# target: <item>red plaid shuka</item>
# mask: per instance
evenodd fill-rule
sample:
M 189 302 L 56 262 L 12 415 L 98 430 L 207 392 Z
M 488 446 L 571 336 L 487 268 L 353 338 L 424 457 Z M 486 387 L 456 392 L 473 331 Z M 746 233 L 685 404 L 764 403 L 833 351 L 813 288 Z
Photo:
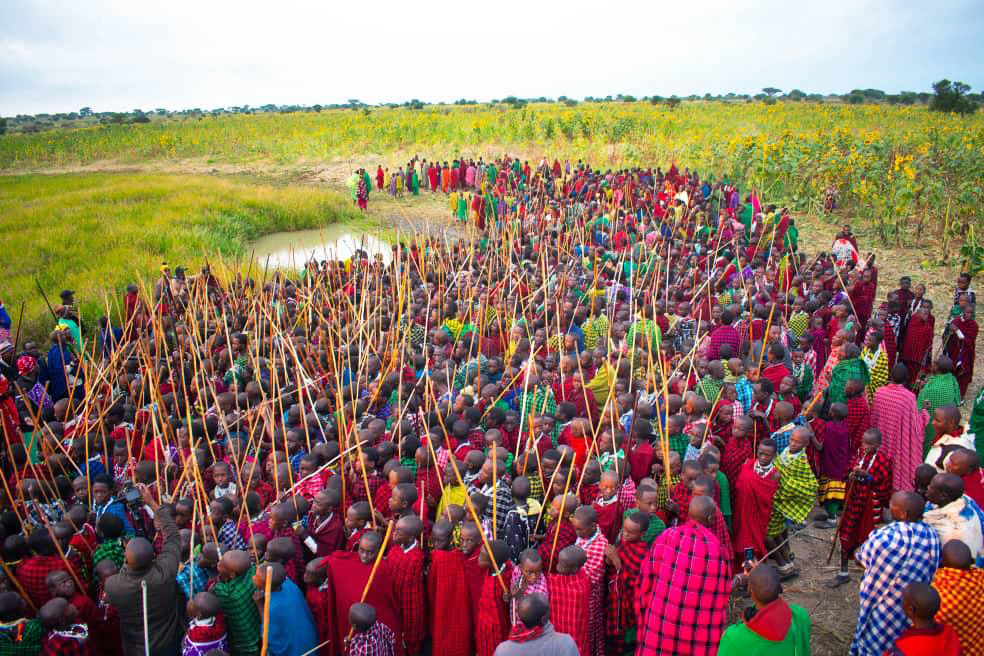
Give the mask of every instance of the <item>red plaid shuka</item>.
M 686 518 L 688 514 L 689 505 L 692 498 L 692 492 L 684 481 L 680 481 L 673 486 L 670 491 L 670 499 L 676 503 L 677 507 L 677 518 Z
M 33 603 L 38 608 L 51 599 L 45 581 L 48 574 L 53 571 L 60 570 L 68 571 L 68 565 L 58 555 L 46 556 L 39 555 L 26 558 L 17 566 L 15 574 Z
M 753 547 L 756 557 L 762 557 L 766 553 L 765 542 L 768 532 L 768 525 L 772 510 L 774 497 L 779 485 L 780 473 L 774 467 L 764 479 L 755 472 L 756 459 L 750 457 L 743 465 L 737 480 L 733 508 L 734 512 L 732 524 L 735 532 L 733 543 L 737 556 L 741 557 L 745 548 Z
M 714 655 L 727 621 L 727 606 L 732 587 L 727 565 L 730 555 L 725 553 L 718 540 L 709 529 L 693 521 L 667 530 L 657 538 L 642 565 L 637 593 L 638 656 L 654 656 L 666 654 Z
M 389 505 L 393 489 L 389 484 L 382 485 L 374 492 L 372 501 L 374 510 L 380 513 L 387 519 L 392 515 Z
M 350 536 L 346 540 L 345 548 L 344 550 L 348 552 L 353 552 L 357 550 L 358 544 L 361 538 L 365 533 L 370 531 L 370 527 L 366 526 L 359 529 L 354 530 Z
M 344 526 L 339 513 L 333 512 L 327 517 L 314 516 L 313 511 L 308 517 L 308 533 L 315 543 L 317 548 L 314 557 L 321 557 L 327 556 L 343 547 L 345 543 Z
M 76 624 L 66 628 L 49 632 L 42 641 L 41 656 L 86 656 L 90 654 L 88 630 L 84 624 Z
M 414 485 L 419 492 L 422 488 L 424 496 L 427 500 L 428 505 L 436 506 L 440 500 L 442 495 L 440 480 L 435 469 L 427 469 L 419 468 L 416 477 Z
M 592 505 L 599 495 L 600 485 L 597 483 L 590 483 L 582 484 L 580 491 L 578 493 L 579 500 L 584 505 Z
M 847 420 L 850 439 L 850 447 L 852 453 L 857 451 L 861 448 L 863 435 L 870 427 L 871 423 L 870 412 L 870 407 L 864 393 L 850 399 L 849 398 L 847 403 L 848 409 L 848 415 Z
M 339 638 L 334 632 L 333 619 L 334 615 L 333 602 L 333 595 L 330 585 L 330 581 L 326 580 L 324 584 L 318 587 L 309 586 L 305 593 L 305 600 L 313 615 L 319 643 L 327 643 L 321 650 L 324 655 L 334 655 L 339 653 Z
M 433 645 L 432 653 L 447 656 L 469 656 L 473 653 L 472 606 L 466 578 L 463 554 L 458 550 L 443 551 L 435 550 L 430 553 L 431 561 L 427 579 L 428 603 L 431 610 L 429 626 Z
M 907 325 L 900 353 L 900 359 L 907 367 L 909 371 L 909 383 L 914 382 L 927 363 L 927 357 L 933 343 L 935 328 L 935 319 L 932 315 L 925 321 L 916 313 L 910 319 Z
M 879 520 L 882 510 L 888 507 L 888 502 L 892 492 L 892 461 L 879 450 L 874 455 L 868 455 L 858 452 L 851 461 L 850 470 L 859 467 L 867 470 L 872 480 L 863 482 L 855 480 L 849 483 L 841 524 L 839 530 L 839 537 L 842 553 L 851 554 L 859 546 L 865 542 Z
M 369 496 L 366 492 L 366 487 L 360 469 L 356 477 L 350 481 L 348 491 L 350 496 L 349 501 L 351 503 L 358 501 L 369 501 Z M 374 469 L 368 472 L 366 476 L 369 486 L 369 494 L 372 494 L 373 503 L 375 503 L 378 489 L 387 483 L 380 474 Z
M 565 548 L 575 543 L 577 536 L 572 524 L 567 518 L 558 521 L 547 531 L 545 539 L 538 547 L 538 551 L 545 566 L 544 572 L 556 572 L 556 566 L 559 552 Z M 556 535 L 556 545 L 554 548 L 555 540 Z
M 573 575 L 555 574 L 547 575 L 550 603 L 550 618 L 556 631 L 571 635 L 577 645 L 579 653 L 583 656 L 591 653 L 588 625 L 585 619 L 588 615 L 591 584 L 587 576 L 582 570 Z
M 595 533 L 592 537 L 584 539 L 578 538 L 575 544 L 583 549 L 587 558 L 582 570 L 588 578 L 591 585 L 589 596 L 588 632 L 591 651 L 588 653 L 592 656 L 604 656 L 604 611 L 603 594 L 605 590 L 605 553 L 609 544 L 607 540 L 600 530 L 596 529 Z
M 70 551 L 74 551 L 78 556 L 81 562 L 82 574 L 87 579 L 93 570 L 92 556 L 93 552 L 98 545 L 98 539 L 92 526 L 88 524 L 83 525 L 82 529 L 73 535 L 69 543 Z
M 497 646 L 508 637 L 511 626 L 509 619 L 509 608 L 503 597 L 503 591 L 499 577 L 492 573 L 487 573 L 479 600 L 476 624 L 476 656 L 492 656 Z M 513 564 L 508 561 L 502 565 L 501 575 L 502 580 L 507 582 L 511 580 Z
M 424 582 L 424 553 L 414 543 L 407 551 L 399 545 L 394 545 L 387 555 L 394 577 L 394 591 L 400 608 L 404 639 L 409 654 L 417 654 L 426 635 L 427 617 L 426 596 Z
M 618 497 L 614 496 L 611 501 L 607 501 L 599 496 L 592 504 L 597 514 L 597 520 L 598 526 L 609 543 L 614 543 L 622 525 L 623 509 Z
M 640 540 L 632 543 L 621 543 L 616 547 L 622 568 L 616 572 L 610 569 L 608 584 L 608 601 L 606 617 L 606 636 L 615 642 L 615 653 L 623 653 L 622 646 L 625 632 L 635 627 L 635 594 L 642 562 L 650 546 L 646 542 Z
M 752 436 L 742 438 L 732 437 L 726 441 L 721 454 L 720 470 L 724 473 L 730 484 L 732 501 L 736 498 L 736 484 L 743 465 L 748 459 L 754 457 L 754 446 Z

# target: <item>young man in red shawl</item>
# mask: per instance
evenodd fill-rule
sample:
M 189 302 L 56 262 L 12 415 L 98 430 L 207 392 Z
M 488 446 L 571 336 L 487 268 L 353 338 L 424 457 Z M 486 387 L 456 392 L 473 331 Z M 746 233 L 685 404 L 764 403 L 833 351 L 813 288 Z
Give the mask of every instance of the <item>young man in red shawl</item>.
M 566 496 L 556 496 L 551 503 L 548 513 L 550 520 L 550 526 L 537 549 L 548 573 L 556 571 L 559 552 L 565 548 L 574 544 L 578 536 L 570 520 L 571 515 L 577 507 L 578 502 L 574 495 L 570 494 Z
M 713 520 L 710 528 L 721 544 L 725 554 L 732 554 L 732 545 L 727 524 L 717 504 L 719 497 L 719 493 L 715 480 L 706 474 L 702 474 L 695 479 L 692 488 L 692 493 L 694 497 L 706 496 L 715 501 L 715 511 Z M 730 560 L 729 563 L 729 572 L 730 570 Z
M 622 524 L 622 516 L 623 510 L 618 493 L 622 483 L 616 471 L 610 470 L 601 474 L 599 485 L 599 494 L 592 504 L 597 516 L 598 526 L 609 543 L 614 543 Z
M 347 636 L 350 630 L 348 611 L 352 604 L 362 601 L 362 596 L 370 577 L 378 553 L 382 546 L 382 535 L 377 532 L 366 532 L 359 541 L 357 553 L 338 551 L 324 560 L 328 569 L 331 589 L 334 593 L 335 628 L 339 636 Z M 399 603 L 395 595 L 392 572 L 389 564 L 382 559 L 364 600 L 376 609 L 378 620 L 387 626 L 397 636 L 396 655 L 404 655 Z
M 867 400 L 863 381 L 856 379 L 849 379 L 845 385 L 845 393 L 847 400 L 847 422 L 851 453 L 856 453 L 861 447 L 862 437 L 871 425 L 871 416 L 870 407 Z
M 316 557 L 324 557 L 345 546 L 345 537 L 342 519 L 338 511 L 340 503 L 340 494 L 338 490 L 331 488 L 326 488 L 317 493 L 312 500 L 312 508 L 308 516 L 307 529 L 307 535 L 303 537 L 302 541 L 308 551 Z
M 634 510 L 626 513 L 622 524 L 621 541 L 618 545 L 610 545 L 606 554 L 610 564 L 608 582 L 608 602 L 606 611 L 606 634 L 613 653 L 622 654 L 633 649 L 635 643 L 636 625 L 635 594 L 642 562 L 650 545 L 642 539 L 648 529 L 650 518 L 645 512 Z
M 453 526 L 446 520 L 437 520 L 431 531 L 430 566 L 427 579 L 428 604 L 431 611 L 429 624 L 433 653 L 449 656 L 470 656 L 474 653 L 473 644 L 472 605 L 465 571 L 464 556 L 460 550 L 451 548 Z
M 962 398 L 966 397 L 968 388 L 972 380 L 976 354 L 976 342 L 979 330 L 978 324 L 974 318 L 974 310 L 971 306 L 961 304 L 960 315 L 952 319 L 947 328 L 951 332 L 944 331 L 944 341 L 946 345 L 946 353 L 954 363 L 955 369 L 954 374 L 957 380 Z
M 657 538 L 642 565 L 637 595 L 639 634 L 637 656 L 656 656 L 662 654 L 681 653 L 710 656 L 715 653 L 726 622 L 731 586 L 728 563 L 731 558 L 710 529 L 716 508 L 712 498 L 700 496 L 692 499 L 689 509 L 689 520 L 686 524 L 666 530 Z
M 907 367 L 909 375 L 908 382 L 911 386 L 916 381 L 920 374 L 928 369 L 935 330 L 935 319 L 931 313 L 933 305 L 927 299 L 909 320 L 906 329 L 900 352 L 900 360 Z
M 575 544 L 585 552 L 586 560 L 583 570 L 591 586 L 589 597 L 589 613 L 587 618 L 590 650 L 587 656 L 604 656 L 604 619 L 603 594 L 605 587 L 605 561 L 609 543 L 598 527 L 596 512 L 592 506 L 584 505 L 576 510 L 572 518 L 572 523 L 578 536 Z
M 984 471 L 980 466 L 980 461 L 977 451 L 965 448 L 958 448 L 951 452 L 944 465 L 945 471 L 957 475 L 962 479 L 964 486 L 964 494 L 972 499 L 980 506 L 984 505 Z
M 393 575 L 394 590 L 399 606 L 404 639 L 408 656 L 415 656 L 420 653 L 427 626 L 427 614 L 424 575 L 424 554 L 418 543 L 424 529 L 424 525 L 420 518 L 412 514 L 401 517 L 396 523 L 393 532 L 393 545 L 386 558 Z
M 547 575 L 551 613 L 551 619 L 557 632 L 569 634 L 574 640 L 581 655 L 591 654 L 591 644 L 589 640 L 589 627 L 585 619 L 588 615 L 591 584 L 587 575 L 581 570 L 587 559 L 585 552 L 579 547 L 572 545 L 559 552 L 557 572 Z
M 882 434 L 876 427 L 865 431 L 860 449 L 853 458 L 850 468 L 842 518 L 838 531 L 841 553 L 841 564 L 839 574 L 830 582 L 830 587 L 838 587 L 849 581 L 848 564 L 856 549 L 865 542 L 879 520 L 883 509 L 887 508 L 892 492 L 892 462 L 881 450 Z
M 756 458 L 749 458 L 742 466 L 735 485 L 736 490 L 733 523 L 735 533 L 733 543 L 737 557 L 743 561 L 745 549 L 751 548 L 756 558 L 762 558 L 767 551 L 765 543 L 768 532 L 769 519 L 772 513 L 773 501 L 779 482 L 780 474 L 774 466 L 776 454 L 776 443 L 768 437 L 758 443 Z
M 323 564 L 323 558 L 316 558 L 307 563 L 303 579 L 306 586 L 305 593 L 305 599 L 312 613 L 318 637 L 319 644 L 326 643 L 321 652 L 327 656 L 341 653 L 341 641 L 334 629 L 334 620 L 333 595 L 328 577 L 328 573 Z
M 363 535 L 371 530 L 371 525 L 372 511 L 368 503 L 364 501 L 360 501 L 350 505 L 345 514 L 344 524 L 346 539 L 344 550 L 350 552 L 356 552 L 359 541 Z
M 480 547 L 478 560 L 485 573 L 476 614 L 476 656 L 493 656 L 496 647 L 508 637 L 511 626 L 509 615 L 509 606 L 503 595 L 508 589 L 508 583 L 511 579 L 513 566 L 509 558 L 509 547 L 504 540 L 492 540 L 487 547 Z

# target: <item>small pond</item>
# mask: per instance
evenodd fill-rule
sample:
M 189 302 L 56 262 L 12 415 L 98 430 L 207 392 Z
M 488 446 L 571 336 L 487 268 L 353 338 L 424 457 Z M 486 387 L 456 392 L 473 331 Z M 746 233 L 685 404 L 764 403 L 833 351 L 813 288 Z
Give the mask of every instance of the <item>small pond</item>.
M 250 248 L 255 248 L 255 257 L 260 266 L 264 266 L 269 255 L 269 267 L 274 268 L 288 268 L 301 269 L 307 261 L 313 258 L 319 261 L 326 260 L 346 260 L 353 256 L 356 250 L 363 249 L 372 259 L 379 253 L 387 264 L 391 259 L 391 245 L 384 240 L 355 226 L 342 223 L 329 225 L 319 229 L 276 233 L 265 236 L 253 243 Z

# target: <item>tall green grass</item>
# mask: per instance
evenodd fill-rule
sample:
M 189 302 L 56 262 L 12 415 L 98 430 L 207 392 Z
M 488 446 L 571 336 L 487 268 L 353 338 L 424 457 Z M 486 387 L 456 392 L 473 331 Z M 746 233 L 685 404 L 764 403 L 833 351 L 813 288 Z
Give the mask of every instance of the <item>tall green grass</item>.
M 129 282 L 157 277 L 162 261 L 194 270 L 202 264 L 205 256 L 232 258 L 246 254 L 247 245 L 259 236 L 281 231 L 310 229 L 341 221 L 355 221 L 361 218 L 348 199 L 338 193 L 307 187 L 274 186 L 241 179 L 200 175 L 124 174 L 23 175 L 0 178 L 0 248 L 3 254 L 0 269 L 0 296 L 16 323 L 21 301 L 26 301 L 23 333 L 33 337 L 43 336 L 54 324 L 35 283 L 36 278 L 55 305 L 61 288 L 73 289 L 84 318 L 92 321 L 105 311 L 107 294 L 111 308 Z

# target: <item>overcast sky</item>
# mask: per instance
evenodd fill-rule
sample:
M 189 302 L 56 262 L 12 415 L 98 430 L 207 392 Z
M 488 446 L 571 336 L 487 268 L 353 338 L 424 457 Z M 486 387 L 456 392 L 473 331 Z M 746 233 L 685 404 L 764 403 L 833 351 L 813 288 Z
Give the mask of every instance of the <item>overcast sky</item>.
M 515 96 L 688 95 L 692 93 L 754 93 L 767 86 L 823 93 L 845 92 L 853 88 L 926 91 L 939 78 L 965 81 L 979 92 L 984 85 L 984 0 L 824 0 L 820 2 L 779 0 L 616 1 L 608 0 L 388 1 L 202 0 L 86 0 L 58 1 L 3 0 L 0 10 L 0 114 L 75 111 L 86 105 L 97 111 L 275 104 L 328 104 L 354 98 L 371 104 L 415 98 L 427 101 L 479 100 Z

